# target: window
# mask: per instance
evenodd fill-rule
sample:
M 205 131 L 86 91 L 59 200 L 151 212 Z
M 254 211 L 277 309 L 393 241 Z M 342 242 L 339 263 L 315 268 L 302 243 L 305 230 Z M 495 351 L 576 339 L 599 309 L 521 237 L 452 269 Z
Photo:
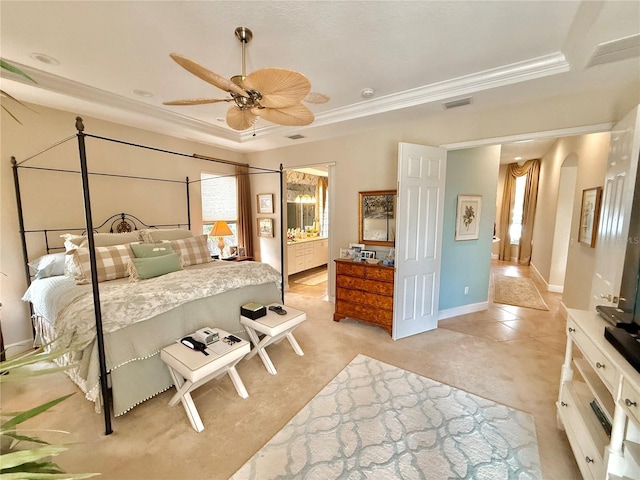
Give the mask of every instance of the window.
M 526 186 L 527 174 L 516 178 L 516 185 L 514 199 L 514 204 L 512 210 L 512 216 L 509 229 L 510 243 L 513 244 L 519 244 L 521 236 L 525 190 Z
M 216 221 L 222 220 L 226 221 L 234 235 L 223 237 L 226 246 L 233 246 L 237 245 L 237 227 L 238 223 L 237 194 L 237 180 L 235 176 L 231 175 L 219 175 L 207 173 L 201 173 L 201 193 L 202 201 L 203 233 L 208 234 Z M 218 240 L 210 238 L 208 244 L 212 255 L 220 255 L 220 251 L 218 247 Z

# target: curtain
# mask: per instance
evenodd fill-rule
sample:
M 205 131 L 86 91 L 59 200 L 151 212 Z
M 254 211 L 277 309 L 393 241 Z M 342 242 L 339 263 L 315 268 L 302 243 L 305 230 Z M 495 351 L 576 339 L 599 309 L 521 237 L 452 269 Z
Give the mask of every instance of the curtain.
M 326 228 L 324 224 L 325 211 L 327 204 L 328 177 L 320 176 L 318 179 L 318 183 L 316 196 L 318 205 L 317 213 L 318 221 L 320 226 L 319 231 L 323 233 L 325 232 Z
M 247 166 L 236 166 L 238 205 L 238 221 L 237 232 L 238 246 L 244 247 L 247 256 L 253 256 L 253 235 L 252 230 L 251 195 L 249 171 Z
M 499 260 L 510 260 L 511 241 L 509 233 L 515 192 L 516 178 L 527 175 L 523 209 L 522 230 L 519 247 L 518 263 L 522 265 L 529 265 L 531 260 L 533 227 L 536 207 L 540 164 L 539 160 L 530 160 L 520 166 L 516 163 L 509 164 L 505 178 L 501 212 L 499 236 L 501 240 L 499 255 Z

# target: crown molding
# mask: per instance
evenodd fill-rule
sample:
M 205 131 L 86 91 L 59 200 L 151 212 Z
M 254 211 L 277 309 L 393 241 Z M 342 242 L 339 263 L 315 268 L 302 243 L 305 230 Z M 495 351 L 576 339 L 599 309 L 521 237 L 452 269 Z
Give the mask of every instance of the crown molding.
M 570 71 L 570 65 L 560 51 L 551 54 L 420 87 L 370 100 L 334 109 L 317 114 L 314 121 L 308 128 L 323 126 L 383 113 L 472 94 L 481 91 L 549 76 Z M 37 85 L 33 85 L 23 78 L 5 70 L 0 70 L 0 76 L 28 85 L 82 100 L 161 120 L 199 133 L 240 144 L 247 143 L 272 135 L 282 136 L 290 133 L 303 131 L 305 127 L 293 127 L 270 124 L 257 128 L 238 132 L 202 121 L 142 102 L 96 88 L 15 62 L 9 61 L 37 81 Z

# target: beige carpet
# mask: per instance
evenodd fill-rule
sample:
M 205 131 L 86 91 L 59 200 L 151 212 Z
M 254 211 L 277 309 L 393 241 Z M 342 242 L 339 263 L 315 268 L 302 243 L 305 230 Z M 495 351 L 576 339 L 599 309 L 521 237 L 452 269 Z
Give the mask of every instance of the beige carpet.
M 531 279 L 523 277 L 516 277 L 500 275 L 493 275 L 494 291 L 494 302 L 499 303 L 542 310 L 549 310 L 536 287 Z
M 522 479 L 533 480 L 542 478 L 534 418 L 528 414 L 362 355 L 358 356 L 234 475 L 232 480 L 263 480 L 293 478 L 318 479 L 419 479 L 431 480 L 452 479 Z
M 327 281 L 328 277 L 328 273 L 325 269 L 324 271 L 303 277 L 294 281 L 295 283 L 305 285 L 314 286 Z

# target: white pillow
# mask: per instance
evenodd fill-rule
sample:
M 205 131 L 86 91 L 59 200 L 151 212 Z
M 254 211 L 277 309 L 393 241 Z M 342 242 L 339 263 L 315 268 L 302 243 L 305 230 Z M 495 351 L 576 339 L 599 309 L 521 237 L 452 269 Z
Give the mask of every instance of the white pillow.
M 171 229 L 145 229 L 140 231 L 141 235 L 141 240 L 145 243 L 159 243 L 165 241 L 170 241 L 194 237 L 190 230 L 179 228 L 173 228 Z
M 44 255 L 29 263 L 28 264 L 34 272 L 35 278 L 40 279 L 53 276 L 64 275 L 65 257 L 65 252 Z

